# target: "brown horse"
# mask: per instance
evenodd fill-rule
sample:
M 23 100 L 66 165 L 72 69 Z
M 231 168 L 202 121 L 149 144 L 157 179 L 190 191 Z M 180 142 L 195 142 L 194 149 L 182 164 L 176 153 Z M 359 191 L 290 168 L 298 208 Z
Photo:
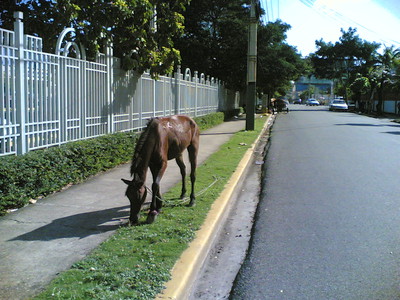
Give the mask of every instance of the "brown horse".
M 185 179 L 186 173 L 186 168 L 182 156 L 184 149 L 188 150 L 191 167 L 191 190 L 189 206 L 193 206 L 195 202 L 194 186 L 196 177 L 195 173 L 197 162 L 197 156 L 199 145 L 199 130 L 197 125 L 194 120 L 189 117 L 181 115 L 174 115 L 176 116 L 154 118 L 150 119 L 146 128 L 141 135 L 136 145 L 130 170 L 133 181 L 122 179 L 128 186 L 126 194 L 130 202 L 130 223 L 134 224 L 138 223 L 139 213 L 147 195 L 145 183 L 148 168 L 150 168 L 153 177 L 152 192 L 152 201 L 150 207 L 150 211 L 147 218 L 147 223 L 153 223 L 162 206 L 162 201 L 159 184 L 166 169 L 168 160 L 175 159 L 180 169 L 182 177 L 182 183 L 181 198 L 184 198 L 186 191 Z

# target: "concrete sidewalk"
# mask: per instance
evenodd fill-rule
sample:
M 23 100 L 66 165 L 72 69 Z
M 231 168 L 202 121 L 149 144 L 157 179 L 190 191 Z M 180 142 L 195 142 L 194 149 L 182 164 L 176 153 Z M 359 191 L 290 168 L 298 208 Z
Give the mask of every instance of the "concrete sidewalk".
M 103 241 L 113 234 L 116 229 L 127 222 L 129 214 L 129 200 L 124 196 L 126 185 L 119 179 L 124 178 L 129 179 L 129 170 L 130 164 L 125 164 L 92 178 L 84 183 L 73 186 L 63 191 L 47 197 L 33 204 L 0 218 L 0 299 L 25 299 L 38 293 L 60 272 L 66 270 L 75 262 L 83 258 Z M 245 120 L 237 120 L 224 123 L 202 133 L 200 139 L 200 147 L 198 159 L 198 164 L 202 163 L 234 134 L 245 128 Z M 179 169 L 174 161 L 170 161 L 166 172 L 161 182 L 161 191 L 165 192 L 180 181 Z M 185 155 L 186 166 L 190 169 Z M 152 181 L 148 177 L 147 184 Z

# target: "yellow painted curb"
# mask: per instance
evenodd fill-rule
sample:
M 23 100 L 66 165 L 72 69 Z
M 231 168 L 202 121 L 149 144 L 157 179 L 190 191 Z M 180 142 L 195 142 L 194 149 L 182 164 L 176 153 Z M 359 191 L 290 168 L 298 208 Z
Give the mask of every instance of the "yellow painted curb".
M 255 147 L 268 126 L 271 118 L 271 114 L 266 121 L 264 127 L 256 140 L 246 152 L 232 176 L 229 180 L 221 194 L 213 203 L 204 223 L 201 228 L 196 234 L 196 238 L 192 241 L 187 249 L 183 253 L 180 258 L 176 263 L 172 270 L 171 280 L 166 283 L 166 288 L 155 298 L 159 300 L 164 299 L 182 300 L 188 298 L 192 284 L 211 247 L 219 229 L 218 225 L 223 218 L 234 190 L 251 158 Z

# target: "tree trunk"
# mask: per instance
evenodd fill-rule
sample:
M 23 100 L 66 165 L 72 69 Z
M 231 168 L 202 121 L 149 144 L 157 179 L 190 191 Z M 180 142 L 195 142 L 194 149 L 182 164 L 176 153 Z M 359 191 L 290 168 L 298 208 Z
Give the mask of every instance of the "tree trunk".
M 377 111 L 378 115 L 381 115 L 382 114 L 383 100 L 383 96 L 384 84 L 382 81 L 381 84 L 378 90 L 378 103 L 376 109 L 377 107 Z

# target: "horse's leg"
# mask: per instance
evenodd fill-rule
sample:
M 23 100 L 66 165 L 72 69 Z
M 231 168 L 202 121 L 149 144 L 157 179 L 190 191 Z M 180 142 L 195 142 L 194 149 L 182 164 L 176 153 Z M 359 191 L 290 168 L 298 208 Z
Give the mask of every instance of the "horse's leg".
M 180 169 L 181 174 L 182 178 L 182 187 L 181 194 L 180 198 L 182 199 L 185 197 L 186 191 L 186 184 L 185 180 L 186 174 L 186 167 L 184 163 L 182 155 L 181 155 L 175 159 Z
M 163 161 L 160 167 L 160 165 L 154 166 L 155 165 L 150 166 L 150 170 L 151 170 L 153 176 L 152 193 L 152 201 L 150 207 L 150 211 L 147 218 L 147 223 L 150 224 L 154 222 L 162 207 L 162 199 L 160 191 L 159 184 L 167 166 L 167 162 Z
M 195 141 L 197 142 L 191 144 L 188 148 L 189 158 L 191 166 L 191 172 L 190 176 L 191 182 L 191 190 L 189 206 L 194 206 L 195 204 L 195 189 L 196 173 L 197 161 L 198 145 L 198 141 Z

